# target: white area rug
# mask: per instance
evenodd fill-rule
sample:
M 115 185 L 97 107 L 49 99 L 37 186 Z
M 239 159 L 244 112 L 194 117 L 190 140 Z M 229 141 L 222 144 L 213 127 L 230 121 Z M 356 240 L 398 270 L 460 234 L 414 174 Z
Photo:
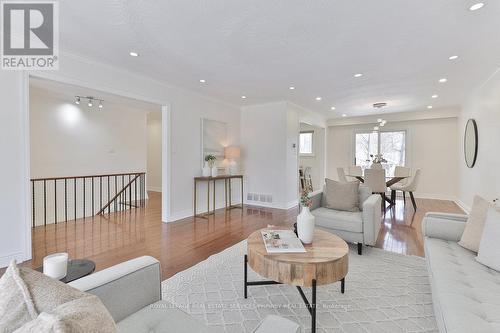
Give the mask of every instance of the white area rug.
M 433 309 L 427 270 L 423 258 L 401 255 L 373 248 L 363 247 L 363 256 L 358 256 L 353 246 L 349 256 L 349 272 L 347 277 L 345 294 L 340 294 L 340 283 L 317 287 L 317 332 L 437 332 Z M 248 299 L 243 298 L 243 262 L 246 251 L 245 240 L 162 282 L 163 297 L 207 325 L 221 328 L 227 332 L 252 332 L 267 314 L 276 314 L 294 321 L 300 324 L 303 332 L 310 332 L 311 318 L 296 288 L 284 285 L 252 286 L 248 287 Z M 262 279 L 249 268 L 249 281 Z M 310 300 L 310 288 L 304 288 L 304 291 Z

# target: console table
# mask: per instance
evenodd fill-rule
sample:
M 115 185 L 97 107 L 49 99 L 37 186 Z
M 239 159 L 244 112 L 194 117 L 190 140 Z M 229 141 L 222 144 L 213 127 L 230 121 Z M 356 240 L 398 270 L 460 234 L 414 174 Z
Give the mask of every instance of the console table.
M 194 217 L 208 218 L 209 215 L 215 214 L 216 182 L 224 180 L 225 210 L 230 209 L 239 208 L 243 209 L 243 200 L 244 196 L 243 185 L 243 175 L 222 175 L 215 177 L 194 177 Z M 207 213 L 201 214 L 197 214 L 197 184 L 200 182 L 207 182 Z M 232 205 L 232 195 L 231 183 L 232 179 L 240 179 L 241 183 L 241 204 Z M 211 213 L 210 208 L 210 186 L 211 182 L 213 185 L 213 194 L 212 198 L 213 204 L 213 209 Z

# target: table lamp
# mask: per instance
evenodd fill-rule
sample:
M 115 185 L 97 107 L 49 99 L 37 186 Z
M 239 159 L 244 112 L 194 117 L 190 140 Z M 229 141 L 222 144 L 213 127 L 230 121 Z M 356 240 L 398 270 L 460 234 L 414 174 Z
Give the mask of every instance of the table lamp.
M 225 147 L 225 157 L 229 162 L 229 174 L 234 175 L 234 174 L 238 174 L 239 171 L 236 159 L 240 157 L 240 148 L 236 146 L 227 146 L 229 147 Z

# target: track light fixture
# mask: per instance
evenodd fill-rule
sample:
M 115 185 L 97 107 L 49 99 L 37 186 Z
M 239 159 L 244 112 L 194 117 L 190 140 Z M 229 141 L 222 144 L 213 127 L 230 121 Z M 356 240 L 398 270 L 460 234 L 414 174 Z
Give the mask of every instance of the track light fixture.
M 98 108 L 101 109 L 103 108 L 103 104 L 104 100 L 90 96 L 77 96 L 79 95 L 75 96 L 75 104 L 79 105 L 81 101 L 81 99 L 85 99 L 88 100 L 88 104 L 87 102 L 88 107 L 93 107 L 95 102 L 99 102 L 98 104 Z

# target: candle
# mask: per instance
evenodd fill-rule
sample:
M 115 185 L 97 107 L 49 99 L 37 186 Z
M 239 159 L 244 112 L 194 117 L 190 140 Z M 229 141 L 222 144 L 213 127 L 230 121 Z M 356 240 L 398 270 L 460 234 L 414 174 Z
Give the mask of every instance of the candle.
M 65 277 L 67 273 L 68 253 L 55 253 L 44 257 L 43 262 L 43 273 L 48 276 L 55 279 L 59 280 Z

